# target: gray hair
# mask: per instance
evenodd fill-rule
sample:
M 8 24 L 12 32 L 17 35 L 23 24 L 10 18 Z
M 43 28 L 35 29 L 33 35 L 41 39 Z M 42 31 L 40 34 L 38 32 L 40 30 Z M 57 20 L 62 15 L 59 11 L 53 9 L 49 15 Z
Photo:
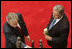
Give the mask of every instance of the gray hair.
M 16 18 L 18 21 L 18 17 L 16 13 L 13 13 L 12 12 L 8 13 L 8 15 L 6 17 L 7 23 L 9 20 L 13 20 L 13 22 Z
M 59 14 L 64 14 L 64 7 L 61 5 L 55 5 L 53 8 L 53 10 L 55 10 L 59 12 Z

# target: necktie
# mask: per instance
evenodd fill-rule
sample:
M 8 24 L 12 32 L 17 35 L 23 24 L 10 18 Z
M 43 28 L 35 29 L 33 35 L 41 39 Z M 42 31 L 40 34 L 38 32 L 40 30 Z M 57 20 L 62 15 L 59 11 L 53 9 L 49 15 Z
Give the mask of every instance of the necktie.
M 21 27 L 20 29 L 17 25 L 16 29 L 17 28 L 21 35 L 22 37 L 22 32 Z
M 55 22 L 56 22 L 56 19 L 54 19 L 50 25 L 49 30 L 53 27 Z

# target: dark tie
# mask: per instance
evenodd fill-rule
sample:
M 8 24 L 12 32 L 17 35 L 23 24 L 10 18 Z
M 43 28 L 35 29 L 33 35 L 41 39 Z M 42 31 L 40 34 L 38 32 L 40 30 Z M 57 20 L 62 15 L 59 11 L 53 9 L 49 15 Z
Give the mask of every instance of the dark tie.
M 50 25 L 49 30 L 53 27 L 55 22 L 56 22 L 56 19 L 54 19 Z
M 20 29 L 17 25 L 16 29 L 17 28 L 21 35 L 22 37 L 22 32 L 21 27 Z

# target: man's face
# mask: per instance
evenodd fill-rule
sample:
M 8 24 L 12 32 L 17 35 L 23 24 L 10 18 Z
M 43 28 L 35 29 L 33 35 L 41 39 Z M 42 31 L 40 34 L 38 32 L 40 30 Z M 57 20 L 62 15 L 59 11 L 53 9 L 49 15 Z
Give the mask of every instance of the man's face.
M 17 27 L 17 25 L 18 21 L 16 20 L 12 20 L 14 21 L 10 20 L 9 22 L 10 26 L 15 27 L 13 28 Z
M 54 19 L 58 19 L 62 17 L 61 16 L 58 11 L 53 10 L 53 15 Z

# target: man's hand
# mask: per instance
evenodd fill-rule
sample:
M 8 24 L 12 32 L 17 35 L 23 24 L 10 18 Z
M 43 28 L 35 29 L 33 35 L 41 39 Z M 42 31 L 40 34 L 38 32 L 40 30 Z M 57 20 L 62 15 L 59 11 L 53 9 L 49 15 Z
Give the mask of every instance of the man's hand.
M 50 41 L 52 41 L 52 37 L 48 35 L 45 35 L 45 38 Z
M 29 34 L 27 37 L 26 35 L 27 41 L 28 43 L 30 40 Z
M 49 29 L 45 28 L 43 33 L 46 39 L 50 41 L 52 41 L 52 37 L 48 35 L 47 36 L 48 30 Z

